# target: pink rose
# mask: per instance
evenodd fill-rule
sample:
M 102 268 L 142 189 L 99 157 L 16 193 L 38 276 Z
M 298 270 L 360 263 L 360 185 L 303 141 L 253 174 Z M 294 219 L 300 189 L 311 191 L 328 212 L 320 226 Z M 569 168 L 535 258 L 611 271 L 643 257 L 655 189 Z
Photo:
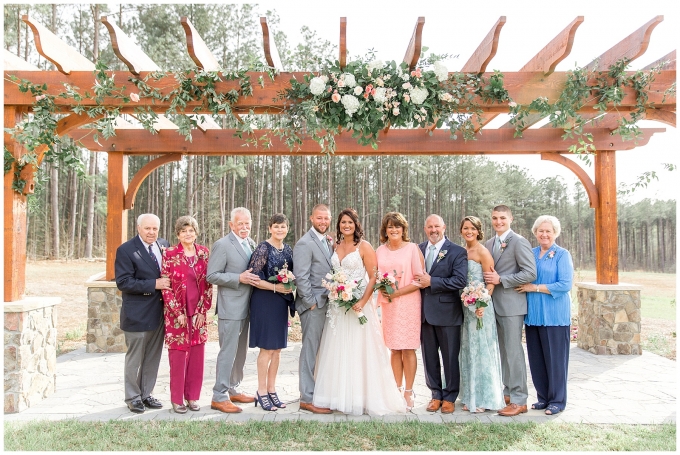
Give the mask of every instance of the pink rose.
M 341 88 L 345 86 L 345 84 L 344 79 L 339 79 L 337 83 L 337 86 Z
M 42 94 L 44 95 L 39 95 L 35 97 L 36 101 L 41 101 L 41 100 L 46 98 L 46 95 Z
M 392 112 L 394 116 L 398 116 L 400 113 L 400 112 L 399 108 L 395 107 L 392 111 Z
M 332 95 L 332 101 L 336 103 L 338 103 L 341 99 L 341 97 L 337 92 Z
M 289 279 L 288 278 L 283 278 L 281 281 L 283 282 L 281 283 L 285 283 L 284 284 L 289 282 Z
M 406 102 L 410 102 L 410 95 L 408 93 L 404 93 L 403 97 Z
M 134 102 L 139 102 L 140 98 L 138 94 L 136 93 L 131 93 L 130 95 L 130 99 Z

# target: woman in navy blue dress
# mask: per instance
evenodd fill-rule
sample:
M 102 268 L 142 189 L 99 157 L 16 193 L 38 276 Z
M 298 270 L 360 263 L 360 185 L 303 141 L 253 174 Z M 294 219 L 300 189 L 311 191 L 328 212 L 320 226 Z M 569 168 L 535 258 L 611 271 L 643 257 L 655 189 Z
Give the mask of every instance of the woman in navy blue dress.
M 293 269 L 292 248 L 282 242 L 288 233 L 289 225 L 287 217 L 282 214 L 274 214 L 269 221 L 270 238 L 259 244 L 253 253 L 248 267 L 252 269 L 252 273 L 259 276 L 260 280 L 254 287 L 250 302 L 250 330 L 249 347 L 260 347 L 257 362 L 258 386 L 256 406 L 260 404 L 264 410 L 271 411 L 287 407 L 280 400 L 276 392 L 276 377 L 279 365 L 281 349 L 287 347 L 289 309 L 294 309 L 294 301 L 291 289 L 287 289 L 283 283 L 268 281 L 269 277 L 276 276 L 285 266 L 291 273 Z
M 515 289 L 519 292 L 526 293 L 528 306 L 525 322 L 525 329 L 527 352 L 532 378 L 537 394 L 538 401 L 532 405 L 532 409 L 545 409 L 545 414 L 552 415 L 557 414 L 565 409 L 567 400 L 567 382 L 570 344 L 571 304 L 569 292 L 572 288 L 573 274 L 573 262 L 569 251 L 555 244 L 555 240 L 560 234 L 561 228 L 559 220 L 555 216 L 543 215 L 535 221 L 532 230 L 540 245 L 533 250 L 537 267 L 537 279 L 532 283 L 522 285 Z

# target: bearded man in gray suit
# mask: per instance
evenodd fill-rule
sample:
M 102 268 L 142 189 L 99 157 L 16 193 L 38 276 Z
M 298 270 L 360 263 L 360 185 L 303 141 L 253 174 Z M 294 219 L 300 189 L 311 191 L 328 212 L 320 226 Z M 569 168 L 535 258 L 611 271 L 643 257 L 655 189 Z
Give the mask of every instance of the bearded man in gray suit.
M 513 218 L 510 209 L 504 205 L 495 206 L 492 212 L 492 222 L 496 235 L 485 243 L 486 248 L 490 251 L 494 260 L 494 266 L 491 272 L 484 272 L 484 281 L 495 285 L 493 299 L 495 308 L 505 401 L 507 406 L 497 413 L 503 416 L 514 416 L 527 412 L 527 401 L 528 393 L 525 357 L 521 339 L 524 317 L 527 312 L 526 293 L 518 293 L 515 288 L 523 284 L 530 283 L 536 279 L 536 266 L 532 249 L 528 240 L 510 229 Z
M 328 292 L 322 285 L 322 280 L 331 269 L 331 257 L 333 253 L 333 247 L 327 237 L 327 233 L 331 220 L 330 210 L 326 205 L 321 204 L 314 206 L 310 219 L 312 227 L 296 244 L 293 250 L 294 273 L 296 277 L 297 293 L 295 305 L 301 321 L 302 337 L 302 346 L 300 355 L 299 368 L 300 409 L 320 414 L 329 414 L 333 412 L 329 409 L 315 406 L 312 404 L 315 384 L 314 373 L 317 355 L 326 317 L 326 307 Z
M 255 397 L 239 391 L 238 387 L 243 378 L 243 372 L 248 346 L 249 316 L 249 303 L 253 284 L 259 281 L 259 277 L 252 273 L 252 269 L 246 269 L 256 243 L 249 237 L 251 226 L 251 215 L 248 209 L 239 207 L 232 210 L 229 224 L 231 231 L 228 235 L 216 241 L 212 248 L 207 269 L 207 281 L 218 286 L 216 314 L 218 314 L 218 329 L 220 348 L 216 364 L 216 382 L 214 387 L 211 408 L 227 413 L 237 413 L 243 410 L 232 402 L 251 403 L 255 401 Z

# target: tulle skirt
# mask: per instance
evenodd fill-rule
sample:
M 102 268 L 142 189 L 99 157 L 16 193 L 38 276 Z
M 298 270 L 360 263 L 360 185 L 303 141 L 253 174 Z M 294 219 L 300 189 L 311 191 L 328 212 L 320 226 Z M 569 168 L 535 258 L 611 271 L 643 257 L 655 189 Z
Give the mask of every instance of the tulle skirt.
M 384 343 L 380 324 L 373 299 L 362 310 L 368 320 L 367 324 L 361 325 L 356 314 L 351 310 L 346 313 L 344 308 L 339 308 L 330 300 L 328 304 L 328 311 L 316 364 L 313 405 L 324 407 L 355 415 L 381 415 L 406 412 L 406 403 L 396 384 L 390 362 L 390 352 Z

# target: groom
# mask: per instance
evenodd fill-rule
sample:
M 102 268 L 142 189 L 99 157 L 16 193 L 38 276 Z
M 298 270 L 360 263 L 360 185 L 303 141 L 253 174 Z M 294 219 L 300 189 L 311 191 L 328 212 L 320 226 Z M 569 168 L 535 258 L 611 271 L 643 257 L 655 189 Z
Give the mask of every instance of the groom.
M 495 206 L 492 212 L 492 222 L 496 235 L 487 241 L 485 246 L 491 253 L 494 260 L 494 266 L 491 272 L 484 272 L 485 282 L 496 285 L 493 295 L 497 326 L 505 401 L 507 406 L 497 413 L 503 416 L 514 416 L 527 412 L 527 401 L 528 393 L 525 357 L 522 342 L 522 330 L 524 318 L 527 312 L 526 294 L 516 292 L 515 287 L 534 281 L 537 275 L 533 251 L 528 240 L 510 229 L 513 219 L 510 209 L 504 205 Z
M 327 234 L 331 221 L 330 209 L 325 205 L 319 204 L 313 208 L 310 218 L 312 227 L 296 244 L 293 250 L 294 273 L 296 277 L 297 293 L 295 305 L 301 321 L 302 337 L 302 345 L 299 362 L 300 409 L 319 414 L 328 414 L 332 413 L 331 409 L 318 407 L 313 405 L 313 397 L 315 384 L 314 375 L 315 365 L 325 321 L 328 290 L 322 286 L 322 279 L 331 269 L 331 258 L 333 251 L 332 245 L 327 238 Z
M 431 400 L 426 408 L 427 412 L 435 412 L 441 408 L 441 414 L 453 413 L 460 386 L 460 376 L 459 361 L 461 326 L 463 322 L 462 303 L 460 296 L 460 290 L 466 287 L 468 267 L 466 250 L 448 240 L 444 235 L 446 225 L 439 215 L 432 214 L 426 219 L 424 228 L 428 241 L 418 245 L 425 258 L 426 273 L 415 277 L 421 286 L 422 307 L 421 314 L 421 347 L 427 387 L 431 390 Z M 443 365 L 445 384 L 443 389 L 440 361 L 440 350 Z

